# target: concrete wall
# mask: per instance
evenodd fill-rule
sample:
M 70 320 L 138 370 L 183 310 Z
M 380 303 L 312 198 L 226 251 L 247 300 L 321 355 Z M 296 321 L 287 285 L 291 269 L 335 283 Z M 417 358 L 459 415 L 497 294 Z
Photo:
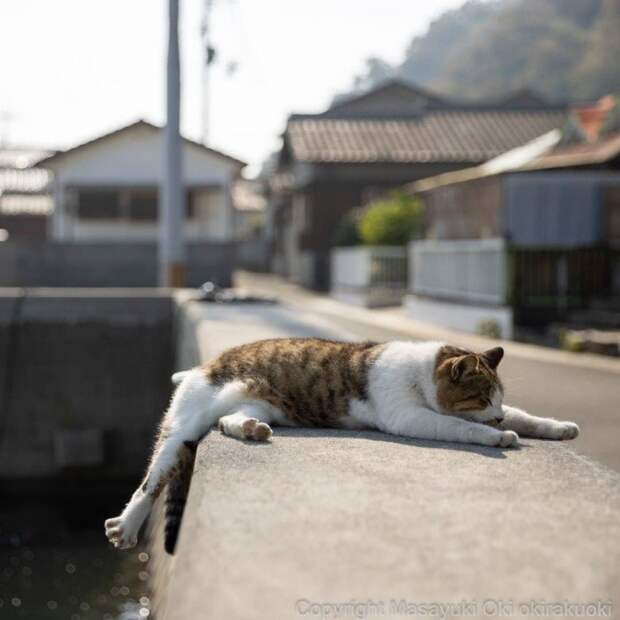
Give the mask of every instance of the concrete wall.
M 129 286 L 148 287 L 157 285 L 158 276 L 157 250 L 155 244 L 110 244 L 106 243 L 86 244 L 73 244 L 38 242 L 11 242 L 0 243 L 0 286 L 37 287 L 100 287 Z M 211 242 L 207 244 L 188 244 L 186 282 L 187 286 L 197 286 L 207 280 L 214 280 L 224 286 L 230 285 L 236 257 L 236 244 Z
M 472 333 L 481 333 L 481 327 L 488 322 L 494 322 L 498 328 L 502 339 L 513 339 L 513 312 L 511 307 L 498 305 L 486 305 L 470 303 L 462 303 L 415 295 L 411 294 L 405 297 L 404 305 L 411 316 L 417 320 L 434 324 L 440 326 Z
M 409 289 L 412 293 L 461 302 L 467 302 L 489 304 L 502 304 L 506 302 L 508 291 L 507 247 L 505 241 L 500 238 L 455 240 L 417 240 L 409 244 L 410 267 L 409 272 Z
M 66 451 L 79 432 L 90 442 L 100 436 L 104 462 L 79 471 L 98 480 L 138 475 L 143 471 L 156 428 L 171 392 L 170 376 L 174 359 L 173 328 L 174 305 L 170 297 L 158 291 L 93 290 L 89 291 L 49 290 L 31 290 L 26 293 L 5 289 L 0 292 L 0 477 L 7 479 L 45 477 L 61 473 L 59 463 L 67 457 Z M 64 454 L 57 454 L 60 446 Z
M 407 287 L 407 250 L 403 247 L 377 246 L 360 246 L 358 247 L 342 247 L 336 248 L 330 252 L 331 274 L 331 296 L 344 302 L 366 307 L 399 306 Z

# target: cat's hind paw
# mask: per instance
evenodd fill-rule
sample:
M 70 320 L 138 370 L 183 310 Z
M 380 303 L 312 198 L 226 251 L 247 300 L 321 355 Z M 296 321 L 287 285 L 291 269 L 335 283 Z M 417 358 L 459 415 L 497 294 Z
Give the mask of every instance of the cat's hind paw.
M 272 430 L 269 425 L 254 418 L 249 418 L 243 422 L 242 427 L 243 434 L 245 439 L 252 439 L 256 441 L 268 441 L 272 436 Z
M 105 520 L 105 528 L 106 536 L 112 545 L 119 549 L 129 549 L 134 547 L 137 543 L 137 532 L 131 530 L 134 528 L 127 528 L 124 517 L 119 516 Z
M 502 431 L 499 443 L 499 446 L 503 448 L 512 447 L 518 447 L 519 443 L 519 436 L 513 431 L 507 430 L 509 431 Z

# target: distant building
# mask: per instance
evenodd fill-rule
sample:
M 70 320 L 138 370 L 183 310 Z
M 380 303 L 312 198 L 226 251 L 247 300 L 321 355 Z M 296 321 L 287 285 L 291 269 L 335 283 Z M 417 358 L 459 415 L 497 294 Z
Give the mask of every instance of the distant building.
M 554 130 L 525 145 L 479 166 L 440 175 L 412 183 L 407 189 L 425 202 L 426 240 L 412 243 L 412 262 L 409 307 L 417 317 L 475 331 L 480 323 L 490 320 L 503 325 L 502 334 L 510 335 L 513 325 L 543 326 L 554 320 L 574 320 L 577 314 L 596 309 L 601 323 L 620 324 L 620 120 L 616 108 L 604 99 L 595 105 L 578 107 L 569 117 L 563 131 Z
M 52 201 L 49 191 L 50 172 L 36 166 L 40 160 L 51 155 L 50 151 L 20 148 L 0 148 L 0 241 L 13 240 L 27 240 L 42 239 L 46 238 L 48 217 L 52 210 Z
M 267 226 L 273 236 L 274 251 L 273 266 L 274 270 L 305 286 L 321 290 L 329 288 L 329 250 L 333 246 L 335 234 L 344 214 L 352 208 L 365 204 L 388 189 L 416 180 L 478 164 L 527 142 L 565 123 L 566 106 L 548 104 L 533 93 L 520 92 L 496 101 L 468 104 L 447 99 L 398 81 L 391 81 L 365 94 L 334 105 L 322 114 L 294 114 L 289 118 L 274 171 L 270 175 L 269 212 Z
M 38 163 L 53 173 L 53 211 L 50 224 L 50 238 L 55 241 L 88 243 L 105 242 L 153 242 L 157 237 L 158 194 L 162 170 L 163 129 L 144 121 L 139 121 L 70 149 L 52 155 Z M 231 189 L 245 163 L 194 141 L 183 139 L 183 161 L 185 192 L 185 237 L 188 242 L 215 241 L 228 241 L 234 238 L 235 219 L 231 194 Z
M 239 179 L 233 186 L 232 191 L 232 197 L 235 217 L 234 221 L 235 233 L 235 238 L 239 240 L 247 239 L 258 235 L 263 231 L 265 220 L 266 199 L 262 193 L 262 186 L 260 182 L 256 180 Z

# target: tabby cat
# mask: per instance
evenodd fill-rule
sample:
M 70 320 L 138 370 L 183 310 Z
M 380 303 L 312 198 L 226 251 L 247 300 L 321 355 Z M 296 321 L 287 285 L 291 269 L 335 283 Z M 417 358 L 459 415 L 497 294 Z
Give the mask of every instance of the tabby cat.
M 271 425 L 342 428 L 347 429 L 376 429 L 389 434 L 416 438 L 466 443 L 505 448 L 518 446 L 519 436 L 560 440 L 575 438 L 579 432 L 577 424 L 532 416 L 521 410 L 503 404 L 504 389 L 496 371 L 504 352 L 500 346 L 479 353 L 436 342 L 349 343 L 310 338 L 286 338 L 260 341 L 230 349 L 203 366 L 175 374 L 172 379 L 178 386 L 163 420 L 158 440 L 144 482 L 135 492 L 121 515 L 105 522 L 106 536 L 118 548 L 132 548 L 136 543 L 139 530 L 150 511 L 154 501 L 169 482 L 167 517 L 166 548 L 172 553 L 192 469 L 197 443 L 216 423 L 224 434 L 244 440 L 269 441 L 272 435 Z

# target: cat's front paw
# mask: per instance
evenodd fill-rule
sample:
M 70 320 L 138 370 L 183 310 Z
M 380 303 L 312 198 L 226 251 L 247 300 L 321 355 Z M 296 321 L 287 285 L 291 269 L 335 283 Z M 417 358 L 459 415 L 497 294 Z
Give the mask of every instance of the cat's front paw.
M 117 517 L 111 518 L 105 521 L 105 529 L 106 535 L 111 544 L 118 549 L 129 549 L 134 547 L 137 543 L 137 532 L 135 532 L 135 528 L 127 527 L 126 520 L 121 516 Z
M 509 447 L 518 447 L 519 443 L 519 436 L 513 431 L 507 430 L 509 431 L 502 431 L 499 441 L 499 446 L 504 448 Z
M 568 440 L 575 439 L 579 435 L 580 431 L 579 426 L 572 422 L 561 422 L 559 430 L 559 440 Z

